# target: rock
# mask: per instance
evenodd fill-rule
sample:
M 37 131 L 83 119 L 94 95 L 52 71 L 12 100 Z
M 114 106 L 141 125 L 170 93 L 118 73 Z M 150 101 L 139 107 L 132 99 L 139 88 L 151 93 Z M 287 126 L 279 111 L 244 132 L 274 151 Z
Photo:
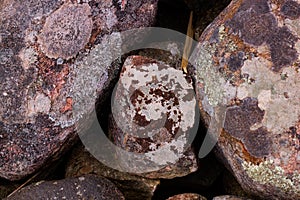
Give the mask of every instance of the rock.
M 249 200 L 251 199 L 243 198 L 239 197 L 230 195 L 224 195 L 222 196 L 218 196 L 213 198 L 213 200 Z
M 168 198 L 167 200 L 206 200 L 206 198 L 198 194 L 188 193 L 184 194 L 181 194 L 173 196 Z
M 82 144 L 75 147 L 72 153 L 66 166 L 66 177 L 73 177 L 82 176 L 88 174 L 95 174 L 106 178 L 113 182 L 120 190 L 124 195 L 126 199 L 136 200 L 143 199 L 151 199 L 156 188 L 161 181 L 153 179 L 148 179 L 138 176 L 131 174 L 118 171 L 108 167 L 103 164 L 96 159 L 84 148 Z
M 257 1 L 247 0 L 234 0 L 203 33 L 200 39 L 200 43 L 192 58 L 197 67 L 197 93 L 201 113 L 207 125 L 213 122 L 209 129 L 214 130 L 211 136 L 215 138 L 219 136 L 216 150 L 220 158 L 237 179 L 245 191 L 266 199 L 300 199 L 300 193 L 300 156 L 299 152 L 300 142 L 300 128 L 299 89 L 300 83 L 299 64 L 300 40 L 298 11 L 300 11 L 300 5 L 294 1 L 276 1 L 261 0 Z
M 113 111 L 110 119 L 109 134 L 115 144 L 131 154 L 125 155 L 116 152 L 119 163 L 124 169 L 148 178 L 172 178 L 189 174 L 197 169 L 197 164 L 195 155 L 191 148 L 191 143 L 190 138 L 195 132 L 194 127 L 198 125 L 197 116 L 196 103 L 193 88 L 191 82 L 186 78 L 181 70 L 177 70 L 162 62 L 142 56 L 129 56 L 125 62 L 115 92 L 112 109 Z M 128 157 L 132 155 L 137 155 L 140 157 Z
M 111 41 L 111 35 L 115 32 L 143 26 L 149 26 L 153 24 L 157 8 L 157 0 L 145 1 L 136 0 L 118 1 L 107 0 L 77 1 L 48 0 L 38 1 L 27 0 L 21 2 L 13 0 L 3 0 L 0 6 L 0 151 L 0 177 L 12 180 L 19 180 L 37 171 L 42 166 L 58 159 L 76 140 L 76 133 L 82 124 L 80 121 L 94 109 L 95 102 L 81 100 L 87 97 L 100 97 L 104 99 L 111 81 L 122 66 L 109 67 L 112 63 L 101 63 L 100 53 Z
M 106 179 L 92 175 L 88 175 L 75 178 L 71 178 L 55 181 L 51 181 L 39 182 L 28 186 L 21 189 L 21 190 L 6 198 L 6 200 L 19 200 L 58 199 L 91 199 L 112 200 L 110 199 L 126 200 L 122 194 L 113 183 Z

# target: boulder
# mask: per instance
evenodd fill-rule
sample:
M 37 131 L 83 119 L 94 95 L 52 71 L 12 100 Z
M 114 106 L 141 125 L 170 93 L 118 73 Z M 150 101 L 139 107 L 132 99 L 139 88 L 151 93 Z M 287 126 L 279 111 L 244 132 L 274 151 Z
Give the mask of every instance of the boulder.
M 198 124 L 195 94 L 193 89 L 191 80 L 179 70 L 162 62 L 142 56 L 131 56 L 126 59 L 116 87 L 112 102 L 112 114 L 110 118 L 109 135 L 114 143 L 128 153 L 127 155 L 118 150 L 116 153 L 121 168 L 148 178 L 172 178 L 186 175 L 197 170 L 197 159 L 191 147 L 191 143 L 197 131 Z
M 77 132 L 87 125 L 79 121 L 94 110 L 95 98 L 104 99 L 111 82 L 120 69 L 121 65 L 110 67 L 111 63 L 105 56 L 111 55 L 107 52 L 103 56 L 103 46 L 107 47 L 111 42 L 111 35 L 119 31 L 153 25 L 157 9 L 157 0 L 145 1 L 136 0 L 118 1 L 107 0 L 75 1 L 49 0 L 36 1 L 28 0 L 20 2 L 13 0 L 5 0 L 0 3 L 0 151 L 0 177 L 12 180 L 19 180 L 35 172 L 47 163 L 53 162 L 62 156 L 64 152 L 72 146 L 76 140 Z M 91 96 L 94 100 L 84 100 Z
M 25 187 L 13 194 L 4 199 L 7 200 L 31 200 L 54 199 L 90 199 L 109 200 L 113 199 L 120 200 L 126 200 L 122 194 L 114 184 L 108 180 L 104 178 L 93 175 L 88 175 L 86 176 L 82 176 L 75 178 L 71 178 L 55 181 L 43 181 L 35 183 Z
M 259 0 L 233 0 L 230 4 L 201 35 L 199 45 L 193 55 L 192 62 L 194 62 L 197 69 L 196 80 L 197 78 L 196 90 L 202 117 L 206 123 L 212 138 L 218 140 L 216 148 L 218 156 L 222 159 L 224 163 L 237 179 L 245 191 L 266 199 L 300 199 L 300 193 L 300 155 L 299 151 L 300 145 L 300 101 L 299 88 L 300 84 L 299 59 L 300 48 L 299 31 L 300 2 L 288 0 L 279 1 Z

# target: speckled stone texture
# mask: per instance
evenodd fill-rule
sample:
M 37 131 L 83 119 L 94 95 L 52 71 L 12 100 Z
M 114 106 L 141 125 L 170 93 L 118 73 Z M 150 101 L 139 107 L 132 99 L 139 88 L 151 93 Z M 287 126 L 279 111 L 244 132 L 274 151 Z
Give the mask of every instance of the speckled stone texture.
M 108 180 L 104 178 L 93 175 L 88 175 L 86 176 L 82 176 L 75 178 L 70 178 L 62 180 L 54 181 L 39 182 L 28 186 L 23 188 L 19 191 L 9 197 L 5 198 L 5 200 L 40 200 L 47 199 L 52 200 L 59 199 L 63 200 L 64 199 L 76 200 L 79 199 L 108 200 L 114 199 L 117 200 L 126 200 L 122 194 L 114 184 Z
M 144 173 L 136 171 L 141 175 L 150 178 L 172 178 L 189 174 L 197 169 L 196 157 L 191 148 L 191 141 L 189 137 L 198 121 L 196 121 L 196 100 L 191 81 L 182 72 L 162 62 L 142 56 L 130 56 L 125 60 L 116 90 L 114 98 L 113 112 L 110 122 L 109 134 L 115 144 L 128 152 L 141 153 L 145 156 L 144 159 L 137 162 L 142 164 L 158 166 L 162 169 Z M 140 164 L 133 164 L 127 156 L 119 156 L 120 162 L 129 167 L 135 169 L 139 169 Z
M 213 200 L 251 200 L 251 199 L 240 197 L 229 195 L 225 195 L 221 196 L 218 196 L 213 198 Z
M 157 8 L 157 0 L 128 0 L 123 2 L 116 0 L 67 1 L 57 0 L 42 0 L 38 1 L 28 0 L 23 1 L 5 0 L 0 2 L 0 176 L 10 180 L 21 179 L 36 171 L 43 165 L 57 159 L 74 143 L 76 136 L 75 126 L 84 115 L 88 115 L 94 108 L 95 102 L 79 101 L 87 97 L 95 97 L 100 96 L 102 100 L 110 82 L 121 66 L 109 67 L 111 63 L 102 63 L 98 60 L 103 60 L 99 51 L 103 51 L 103 46 L 107 47 L 111 33 L 118 31 L 122 31 L 133 28 L 153 25 Z
M 198 194 L 188 193 L 184 193 L 186 194 L 179 194 L 168 198 L 167 200 L 206 200 L 206 198 Z
M 211 119 L 220 120 L 224 114 L 224 127 L 220 127 L 220 135 L 217 146 L 218 154 L 246 191 L 260 196 L 265 199 L 300 199 L 300 108 L 300 97 L 299 93 L 300 79 L 299 64 L 300 42 L 299 38 L 300 34 L 300 1 L 284 0 L 280 1 L 266 0 L 234 0 L 202 34 L 198 48 L 194 55 L 197 69 L 197 94 L 202 115 L 208 125 Z M 226 108 L 226 114 L 218 112 L 220 107 Z
M 106 178 L 113 182 L 120 190 L 124 195 L 125 199 L 136 200 L 141 200 L 139 199 L 147 200 L 151 200 L 153 196 L 155 190 L 160 183 L 159 179 L 149 179 L 138 176 L 133 174 L 121 172 L 110 168 L 106 166 L 100 162 L 95 158 L 86 150 L 82 144 L 75 147 L 67 163 L 66 168 L 66 172 L 65 177 L 74 177 L 83 176 L 87 174 L 95 174 Z

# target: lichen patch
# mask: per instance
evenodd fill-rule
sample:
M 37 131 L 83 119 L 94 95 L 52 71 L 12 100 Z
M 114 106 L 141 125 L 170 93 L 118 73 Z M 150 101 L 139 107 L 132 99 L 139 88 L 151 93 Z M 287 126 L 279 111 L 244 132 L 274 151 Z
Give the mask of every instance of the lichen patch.
M 284 132 L 288 127 L 293 126 L 297 122 L 300 115 L 299 103 L 300 97 L 299 93 L 300 81 L 300 76 L 298 72 L 292 67 L 285 68 L 281 74 L 275 73 L 269 68 L 270 62 L 262 58 L 254 58 L 251 60 L 247 60 L 242 68 L 242 73 L 247 74 L 256 81 L 250 84 L 246 82 L 241 85 L 238 89 L 238 98 L 242 98 L 248 96 L 258 98 L 260 108 L 264 108 L 265 114 L 264 118 L 261 125 L 267 127 L 268 130 L 273 132 L 277 134 Z M 282 74 L 285 74 L 286 78 L 282 81 Z M 289 98 L 285 97 L 289 96 Z
M 51 108 L 51 100 L 45 95 L 41 93 L 38 93 L 34 98 L 28 101 L 28 107 L 27 105 L 28 114 L 26 114 L 30 117 L 33 117 L 40 113 L 43 114 L 48 114 Z
M 167 67 L 159 63 L 153 62 L 149 64 L 149 59 L 143 59 L 138 56 L 134 56 L 126 61 L 121 75 L 120 84 L 123 89 L 121 92 L 123 97 L 120 103 L 121 107 L 117 107 L 118 112 L 123 111 L 139 125 L 147 125 L 154 121 L 163 120 L 167 114 L 167 118 L 164 126 L 167 128 L 171 135 L 175 134 L 179 127 L 183 132 L 187 131 L 194 125 L 194 121 L 188 118 L 187 116 L 191 117 L 195 116 L 195 111 L 194 109 L 196 104 L 195 99 L 191 97 L 187 98 L 189 95 L 194 93 L 192 87 L 183 76 L 182 72 L 171 67 Z M 145 62 L 137 65 L 135 65 L 140 62 Z M 126 96 L 131 98 L 126 100 Z M 130 129 L 130 132 L 134 131 Z
M 290 177 L 292 178 L 287 178 L 286 174 L 285 176 L 285 171 L 279 166 L 275 166 L 274 168 L 274 161 L 272 160 L 267 160 L 257 165 L 253 164 L 249 162 L 244 161 L 242 164 L 243 167 L 249 177 L 260 184 L 266 185 L 270 185 L 274 186 L 287 193 L 293 192 L 295 196 L 300 195 L 300 186 L 299 182 L 300 178 L 299 174 L 295 172 Z
M 32 66 L 32 64 L 34 64 L 38 59 L 38 54 L 33 48 L 29 47 L 29 48 L 22 49 L 19 54 L 19 56 L 22 61 L 22 65 L 25 70 L 26 70 Z
M 50 58 L 60 58 L 69 59 L 75 56 L 79 51 L 79 50 L 83 49 L 88 42 L 91 35 L 92 29 L 92 20 L 90 17 L 91 13 L 89 5 L 85 3 L 83 4 L 78 4 L 66 3 L 48 17 L 40 34 L 38 37 L 38 41 L 44 53 Z

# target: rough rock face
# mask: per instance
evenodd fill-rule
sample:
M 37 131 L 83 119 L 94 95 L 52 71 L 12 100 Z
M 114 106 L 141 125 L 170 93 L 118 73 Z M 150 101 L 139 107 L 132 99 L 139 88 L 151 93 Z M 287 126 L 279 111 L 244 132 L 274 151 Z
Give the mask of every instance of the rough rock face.
M 95 158 L 85 149 L 83 145 L 78 145 L 73 150 L 68 162 L 66 166 L 66 172 L 65 177 L 74 177 L 83 176 L 87 174 L 95 174 L 106 178 L 113 182 L 120 190 L 124 195 L 126 199 L 134 200 L 138 200 L 142 199 L 144 200 L 148 200 L 152 199 L 153 194 L 156 188 L 161 181 L 153 179 L 148 179 L 135 175 L 128 173 L 121 172 L 110 168 L 106 166 L 100 162 Z
M 120 200 L 126 200 L 122 194 L 113 183 L 108 180 L 104 178 L 93 175 L 88 175 L 75 178 L 71 178 L 57 181 L 53 181 L 39 182 L 28 186 L 24 188 L 12 195 L 4 199 L 9 200 L 28 200 L 57 199 L 82 199 L 109 200 L 113 199 Z
M 193 128 L 197 125 L 196 114 L 196 102 L 193 89 L 191 82 L 186 78 L 181 70 L 178 70 L 162 62 L 142 56 L 132 56 L 127 58 L 124 64 L 116 90 L 114 98 L 113 110 L 110 125 L 109 134 L 116 145 L 129 152 L 139 153 L 144 155 L 143 159 L 138 159 L 133 164 L 127 156 L 119 156 L 120 163 L 129 168 L 136 169 L 136 173 L 149 178 L 172 178 L 189 174 L 197 169 L 196 157 L 191 148 L 191 140 L 188 138 L 195 133 Z M 159 169 L 155 167 L 149 171 L 148 166 L 159 166 Z M 145 171 L 142 170 L 145 165 Z
M 245 190 L 268 199 L 300 199 L 300 193 L 300 106 L 299 88 L 300 84 L 299 59 L 300 48 L 299 31 L 300 2 L 288 0 L 282 1 L 260 0 L 233 0 L 230 4 L 209 27 L 205 30 L 200 39 L 200 43 L 194 58 L 197 68 L 197 94 L 202 115 L 208 125 L 211 120 L 223 122 L 223 126 L 218 128 L 220 136 L 217 145 L 218 153 Z M 225 114 L 222 109 L 226 110 Z
M 222 196 L 218 196 L 213 198 L 213 200 L 249 200 L 251 199 L 239 197 L 230 195 L 224 195 Z
M 201 196 L 202 195 L 190 193 L 185 193 L 187 194 L 181 194 L 173 196 L 168 198 L 167 200 L 206 200 L 206 198 Z
M 99 51 L 103 51 L 103 46 L 107 46 L 109 36 L 114 32 L 153 24 L 157 6 L 157 0 L 146 1 L 134 0 L 121 1 L 107 0 L 76 1 L 46 0 L 35 1 L 29 0 L 23 1 L 5 0 L 0 3 L 0 176 L 12 180 L 20 179 L 36 171 L 47 161 L 53 160 L 60 156 L 73 142 L 76 137 L 75 130 L 75 125 L 81 118 L 92 110 L 95 102 L 81 101 L 87 96 L 96 97 L 103 94 L 114 74 L 118 71 L 118 67 L 110 68 L 110 63 L 100 63 L 104 59 L 99 57 Z

